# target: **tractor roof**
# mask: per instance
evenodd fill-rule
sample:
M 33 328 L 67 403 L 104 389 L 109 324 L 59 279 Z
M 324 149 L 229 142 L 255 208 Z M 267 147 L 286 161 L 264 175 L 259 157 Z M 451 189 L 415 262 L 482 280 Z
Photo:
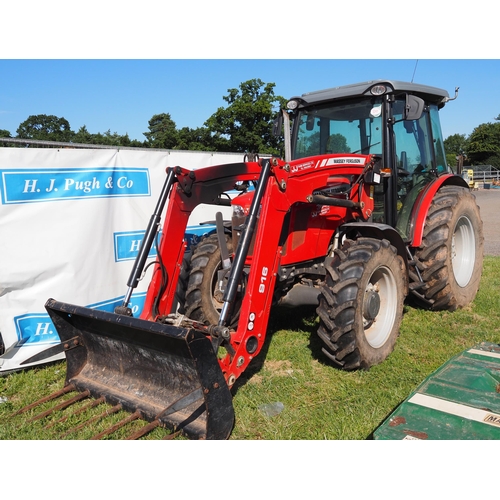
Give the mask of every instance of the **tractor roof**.
M 389 87 L 389 93 L 398 92 L 406 92 L 417 95 L 422 98 L 427 102 L 438 104 L 441 108 L 449 99 L 449 95 L 447 91 L 439 88 L 413 83 L 381 79 L 331 88 L 323 90 L 305 93 L 300 96 L 292 99 L 298 99 L 306 104 L 314 104 L 334 100 L 338 100 L 371 95 L 369 90 L 376 85 L 385 85 Z

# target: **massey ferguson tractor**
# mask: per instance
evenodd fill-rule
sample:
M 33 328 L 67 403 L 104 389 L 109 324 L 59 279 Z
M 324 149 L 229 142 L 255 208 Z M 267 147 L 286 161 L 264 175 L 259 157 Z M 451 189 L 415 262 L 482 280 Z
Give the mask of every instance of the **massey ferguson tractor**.
M 62 342 L 48 350 L 47 357 L 57 349 L 66 353 L 67 373 L 64 392 L 74 391 L 126 410 L 146 423 L 142 434 L 159 425 L 193 438 L 228 439 L 234 424 L 231 387 L 261 350 L 265 342 L 270 310 L 276 306 L 315 305 L 319 320 L 318 332 L 325 353 L 335 367 L 345 370 L 366 369 L 385 360 L 393 349 L 399 333 L 405 299 L 412 298 L 429 309 L 451 311 L 468 305 L 476 296 L 482 271 L 483 237 L 480 212 L 466 182 L 447 167 L 438 112 L 450 99 L 447 91 L 423 85 L 384 79 L 308 93 L 290 100 L 275 122 L 275 130 L 284 132 L 284 156 L 190 170 L 181 166 L 167 167 L 165 183 L 128 281 L 123 303 L 112 314 L 48 299 L 46 306 Z M 224 220 L 220 211 L 215 218 L 216 230 L 187 254 L 185 232 L 191 211 L 200 204 L 232 206 L 232 220 Z M 162 237 L 141 317 L 133 317 L 129 304 L 161 225 Z

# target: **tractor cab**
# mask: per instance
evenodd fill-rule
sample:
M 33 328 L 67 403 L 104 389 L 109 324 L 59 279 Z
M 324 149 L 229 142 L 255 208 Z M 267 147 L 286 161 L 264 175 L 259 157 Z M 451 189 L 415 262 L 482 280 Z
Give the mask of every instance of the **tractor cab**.
M 372 216 L 372 222 L 384 223 L 396 228 L 405 241 L 410 237 L 409 221 L 412 208 L 418 195 L 429 182 L 438 176 L 448 172 L 438 112 L 450 98 L 445 90 L 417 84 L 384 80 L 377 80 L 304 94 L 289 101 L 287 106 L 291 113 L 289 117 L 293 122 L 289 147 L 289 161 L 301 158 L 332 153 L 371 154 L 381 157 L 381 182 L 374 187 L 375 209 Z

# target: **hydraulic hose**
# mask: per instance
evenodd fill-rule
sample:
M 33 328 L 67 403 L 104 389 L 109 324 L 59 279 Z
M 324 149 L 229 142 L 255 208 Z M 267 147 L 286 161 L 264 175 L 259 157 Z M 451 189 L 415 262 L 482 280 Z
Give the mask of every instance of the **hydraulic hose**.
M 147 259 L 160 225 L 161 215 L 173 185 L 177 180 L 174 173 L 174 169 L 170 167 L 167 170 L 167 176 L 154 212 L 151 217 L 148 224 L 145 235 L 141 243 L 138 254 L 135 260 L 133 268 L 127 282 L 128 289 L 121 307 L 115 309 L 115 312 L 121 313 L 127 309 L 133 291 L 137 286 L 144 269 L 145 265 Z

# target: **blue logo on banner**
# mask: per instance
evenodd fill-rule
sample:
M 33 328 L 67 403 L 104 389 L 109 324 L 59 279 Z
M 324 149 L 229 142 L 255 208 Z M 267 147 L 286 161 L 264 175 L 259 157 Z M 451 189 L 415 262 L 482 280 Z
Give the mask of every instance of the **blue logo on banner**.
M 57 332 L 48 314 L 28 314 L 14 317 L 18 339 L 16 347 L 34 345 L 55 344 L 60 342 Z M 114 312 L 115 307 L 122 304 L 124 297 L 119 297 L 114 299 L 93 304 L 88 306 L 89 308 L 109 312 Z M 146 294 L 145 292 L 132 295 L 129 305 L 135 317 L 139 316 L 144 306 Z
M 134 232 L 122 232 L 114 233 L 114 245 L 115 261 L 117 262 L 135 259 L 139 251 L 141 243 L 145 235 L 145 231 L 136 231 Z M 147 258 L 156 257 L 157 253 L 156 242 L 156 236 Z M 159 242 L 161 237 L 161 231 L 157 237 Z
M 40 345 L 58 343 L 59 339 L 57 332 L 48 314 L 26 314 L 26 315 L 15 317 L 14 320 L 16 327 L 18 338 L 18 342 L 17 346 L 38 344 Z
M 137 258 L 141 243 L 145 235 L 145 231 L 133 231 L 129 232 L 120 232 L 114 233 L 114 253 L 116 262 L 131 260 Z M 204 225 L 200 226 L 187 226 L 185 236 L 188 251 L 192 246 L 197 244 L 202 237 L 215 232 L 215 225 Z M 147 258 L 156 257 L 157 253 L 156 237 Z M 161 231 L 157 238 L 159 242 L 161 239 Z
M 12 169 L 0 171 L 1 175 L 1 190 L 2 204 L 32 203 L 46 201 L 93 198 L 124 197 L 150 196 L 150 185 L 149 172 L 147 168 L 121 167 L 123 168 L 63 169 L 50 170 Z

